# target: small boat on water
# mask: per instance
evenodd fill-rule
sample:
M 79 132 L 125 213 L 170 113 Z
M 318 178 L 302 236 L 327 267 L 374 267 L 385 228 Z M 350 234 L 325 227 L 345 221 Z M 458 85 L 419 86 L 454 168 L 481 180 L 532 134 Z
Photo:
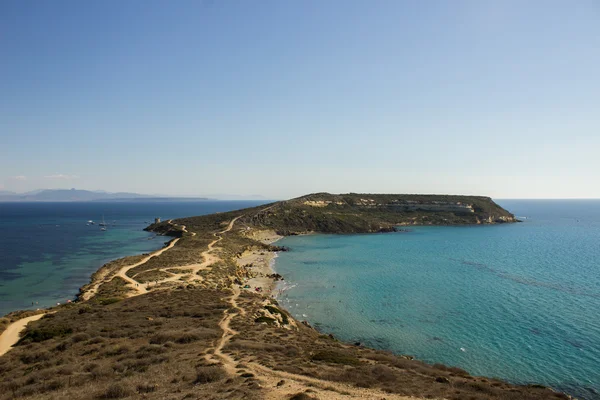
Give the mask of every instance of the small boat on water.
M 101 226 L 101 231 L 106 231 L 107 229 L 106 230 L 107 223 L 106 225 L 104 218 L 104 214 L 102 218 L 102 223 L 99 223 L 100 228 Z
M 96 223 L 94 221 L 90 220 L 88 220 L 87 225 L 93 225 Z

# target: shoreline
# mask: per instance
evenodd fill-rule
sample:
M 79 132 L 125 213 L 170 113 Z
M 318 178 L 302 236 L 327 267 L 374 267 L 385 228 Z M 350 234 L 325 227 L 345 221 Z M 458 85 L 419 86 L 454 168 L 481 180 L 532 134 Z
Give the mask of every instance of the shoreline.
M 264 304 L 274 297 L 277 279 L 269 275 L 276 274 L 274 267 L 274 260 L 277 255 L 277 251 L 258 247 L 247 249 L 240 254 L 235 261 L 237 267 L 246 272 L 246 276 L 242 277 L 240 285 L 233 281 L 233 291 L 236 298 L 239 294 L 238 287 L 250 286 L 245 290 L 259 295 L 258 299 Z M 183 235 L 169 241 L 167 245 L 151 253 L 130 257 L 144 257 L 142 261 L 123 266 L 117 270 L 102 274 L 95 279 L 93 274 L 89 284 L 83 287 L 92 290 L 92 294 L 86 296 L 86 290 L 82 291 L 76 303 L 86 303 L 98 292 L 98 288 L 105 282 L 108 276 L 112 280 L 119 278 L 129 270 L 140 265 L 174 247 Z M 226 229 L 214 234 L 215 239 L 208 245 L 208 249 L 202 253 L 203 260 L 202 264 L 193 264 L 200 271 L 205 266 L 211 266 L 216 261 L 220 260 L 219 256 L 210 255 L 214 245 L 224 238 L 223 234 L 231 230 L 239 216 L 230 221 Z M 285 237 L 276 233 L 272 230 L 257 230 L 242 231 L 242 235 L 265 245 L 270 245 Z M 164 289 L 171 288 L 174 286 L 158 286 L 158 279 L 153 287 L 147 286 L 148 290 L 136 286 L 135 280 L 130 278 L 124 285 L 130 289 L 125 297 L 133 297 L 156 291 L 151 289 Z M 181 232 L 188 234 L 185 226 L 171 224 Z M 301 322 L 293 318 L 289 311 L 285 310 L 294 323 L 300 324 Z M 179 282 L 175 279 L 166 278 L 159 282 Z M 302 324 L 307 326 L 316 332 L 323 333 L 304 322 Z M 185 264 L 172 268 L 187 268 L 191 266 Z M 343 343 L 344 346 L 352 347 L 351 343 Z M 228 325 L 223 327 L 223 331 L 227 333 Z M 189 236 L 195 236 L 197 232 L 190 232 Z M 228 276 L 233 280 L 240 277 Z M 129 257 L 125 257 L 114 261 L 124 260 Z M 26 322 L 20 329 L 25 329 Z M 228 322 L 227 316 L 223 322 Z M 107 265 L 105 264 L 96 273 Z M 262 289 L 257 292 L 257 287 Z M 132 295 L 131 291 L 137 292 Z M 22 319 L 17 322 L 26 320 Z
M 252 249 L 244 251 L 236 261 L 238 267 L 246 269 L 247 276 L 239 278 L 243 285 L 239 285 L 241 289 L 256 292 L 272 298 L 277 284 L 277 280 L 269 276 L 276 274 L 274 267 L 274 261 L 277 256 L 277 251 L 271 251 L 263 249 Z M 271 245 L 284 237 L 273 231 L 267 230 L 258 230 L 246 235 L 246 236 L 267 245 Z
M 267 274 L 276 274 L 275 265 L 275 260 L 278 256 L 278 251 L 270 251 L 262 258 L 255 259 L 258 254 L 263 255 L 265 251 L 246 251 L 238 261 L 239 265 L 241 265 L 240 261 L 251 261 L 260 263 L 254 269 L 260 273 Z M 253 291 L 254 287 L 261 284 L 268 289 L 260 293 L 278 301 L 277 291 L 280 296 L 284 292 L 277 289 L 278 284 L 285 281 L 284 276 L 279 280 L 274 280 L 267 277 L 250 279 L 248 282 L 252 287 L 246 290 Z M 285 311 L 297 323 L 302 324 L 316 331 L 333 339 L 338 340 L 348 346 L 370 347 L 348 341 L 344 341 L 334 337 L 332 333 L 325 330 L 321 330 L 311 324 L 306 320 L 300 320 L 293 316 L 291 312 L 282 304 L 278 304 L 278 307 Z M 527 386 L 535 386 L 544 387 L 559 395 L 565 393 L 550 386 L 539 384 L 534 381 L 526 382 L 513 382 L 504 378 L 500 378 L 489 376 L 490 379 L 499 379 L 512 385 Z M 430 365 L 439 364 L 431 361 L 424 361 L 411 355 L 394 353 L 390 350 L 383 348 L 380 351 L 389 352 L 400 357 L 407 357 Z M 271 232 L 278 237 L 262 242 L 266 244 L 272 244 L 288 236 L 277 235 L 271 231 Z M 297 234 L 292 236 L 314 235 L 313 232 L 302 234 Z M 448 368 L 463 368 L 459 365 L 449 365 Z M 390 233 L 388 232 L 376 232 L 368 234 L 383 233 Z M 571 399 L 576 400 L 577 398 L 567 395 Z M 486 374 L 481 377 L 488 377 Z M 420 225 L 424 227 L 429 225 Z M 482 225 L 473 225 L 477 227 Z

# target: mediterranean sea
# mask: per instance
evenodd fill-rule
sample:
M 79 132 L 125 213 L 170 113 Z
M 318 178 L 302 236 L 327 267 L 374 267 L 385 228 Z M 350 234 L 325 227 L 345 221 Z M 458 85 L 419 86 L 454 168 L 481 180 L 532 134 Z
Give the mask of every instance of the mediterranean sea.
M 114 201 L 108 202 L 46 203 L 0 203 L 0 316 L 15 310 L 46 307 L 74 299 L 80 287 L 89 282 L 91 275 L 106 262 L 125 256 L 150 252 L 161 248 L 169 238 L 142 231 L 157 217 L 165 219 L 193 216 L 250 207 L 265 203 L 265 201 L 131 201 L 125 202 Z M 103 218 L 108 226 L 106 231 L 101 231 L 98 224 Z M 94 225 L 87 225 L 88 220 L 96 221 Z
M 406 232 L 360 235 L 316 235 L 288 237 L 276 243 L 292 249 L 279 255 L 275 268 L 285 279 L 278 301 L 299 320 L 306 320 L 322 332 L 331 333 L 340 339 L 415 357 L 428 362 L 457 366 L 472 374 L 501 378 L 514 383 L 546 385 L 583 399 L 600 399 L 600 200 L 503 200 L 498 203 L 522 219 L 523 223 L 479 226 L 408 226 Z

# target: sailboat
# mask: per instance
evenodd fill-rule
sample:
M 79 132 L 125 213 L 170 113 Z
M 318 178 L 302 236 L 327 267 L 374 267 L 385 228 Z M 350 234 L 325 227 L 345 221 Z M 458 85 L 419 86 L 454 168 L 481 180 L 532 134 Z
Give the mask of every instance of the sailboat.
M 104 219 L 104 215 L 103 214 L 102 221 L 99 225 L 101 227 L 101 231 L 106 231 L 106 224 Z

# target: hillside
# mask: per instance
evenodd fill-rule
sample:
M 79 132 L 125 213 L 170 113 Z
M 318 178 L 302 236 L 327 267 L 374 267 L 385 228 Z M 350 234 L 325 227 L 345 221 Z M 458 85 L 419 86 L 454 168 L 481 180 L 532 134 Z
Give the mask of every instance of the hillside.
M 176 237 L 163 248 L 151 254 L 124 258 L 106 264 L 81 291 L 78 301 L 53 308 L 53 313 L 29 324 L 17 346 L 0 358 L 0 399 L 132 399 L 137 398 L 160 399 L 425 399 L 565 399 L 569 397 L 538 385 L 518 386 L 494 379 L 472 376 L 458 368 L 423 363 L 405 355 L 397 355 L 339 341 L 334 337 L 314 329 L 307 323 L 297 321 L 272 298 L 266 287 L 264 293 L 250 286 L 259 273 L 259 258 L 253 266 L 245 261 L 249 254 L 259 255 L 268 268 L 267 254 L 281 249 L 260 238 L 261 234 L 276 229 L 290 233 L 309 231 L 338 232 L 376 232 L 397 223 L 448 223 L 448 219 L 466 223 L 511 221 L 511 215 L 486 198 L 423 196 L 346 195 L 316 194 L 260 207 L 164 222 L 147 228 Z M 262 279 L 278 279 L 263 273 Z
M 513 215 L 499 206 L 490 197 L 474 196 L 367 194 L 341 194 L 317 193 L 275 203 L 264 207 L 243 210 L 225 214 L 232 217 L 243 214 L 241 223 L 257 228 L 271 229 L 282 235 L 286 235 L 310 232 L 331 233 L 354 233 L 387 232 L 394 230 L 396 226 L 409 225 L 447 225 L 508 223 L 517 221 Z M 177 221 L 189 226 L 202 226 L 215 217 L 204 216 L 193 218 L 186 218 Z

